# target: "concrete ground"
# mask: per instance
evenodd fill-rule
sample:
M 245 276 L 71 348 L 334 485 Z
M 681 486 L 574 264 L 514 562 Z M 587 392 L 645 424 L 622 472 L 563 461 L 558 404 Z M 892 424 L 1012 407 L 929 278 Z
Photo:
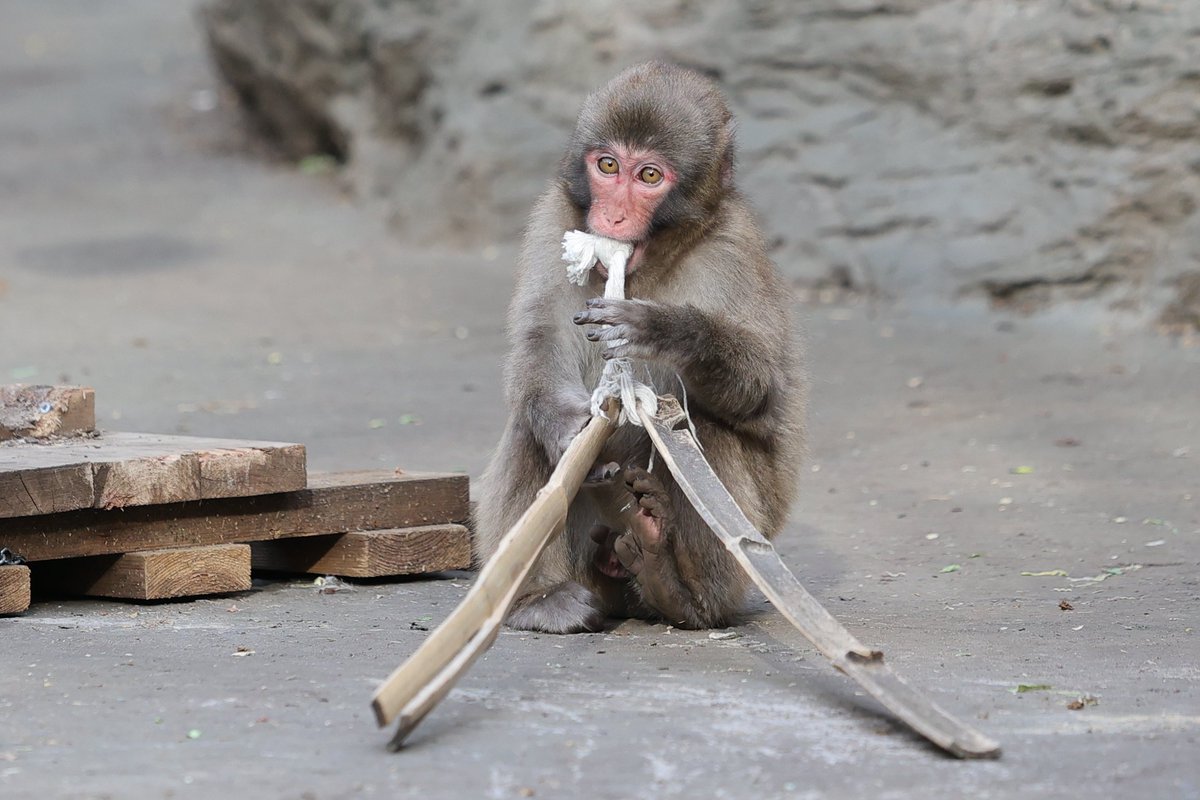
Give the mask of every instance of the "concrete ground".
M 759 598 L 731 639 L 637 622 L 595 635 L 556 637 L 507 632 L 415 734 L 406 753 L 388 754 L 367 706 L 372 689 L 462 598 L 471 577 L 365 583 L 322 595 L 306 579 L 264 583 L 248 594 L 155 606 L 42 598 L 25 616 L 0 620 L 0 796 L 5 798 L 686 797 L 1200 797 L 1200 512 L 1198 506 L 1200 348 L 1149 332 L 1140 320 L 1073 306 L 1026 320 L 981 309 L 851 301 L 799 304 L 810 348 L 812 454 L 793 522 L 777 543 L 796 573 L 863 641 L 882 648 L 901 674 L 1005 745 L 1000 761 L 955 762 L 901 728 L 813 651 Z M 186 4 L 125 0 L 104 4 L 18 2 L 7 9 L 0 52 L 0 380 L 92 383 L 105 427 L 305 442 L 313 469 L 381 467 L 479 472 L 503 422 L 499 386 L 503 312 L 517 232 L 485 249 L 426 251 L 406 246 L 340 193 L 335 180 L 257 155 L 217 90 Z

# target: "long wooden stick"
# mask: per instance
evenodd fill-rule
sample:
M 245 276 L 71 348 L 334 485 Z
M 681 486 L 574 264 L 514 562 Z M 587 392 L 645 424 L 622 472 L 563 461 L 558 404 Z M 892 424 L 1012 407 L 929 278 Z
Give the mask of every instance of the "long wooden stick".
M 532 504 L 502 539 L 496 553 L 484 566 L 462 603 L 376 691 L 371 704 L 381 728 L 400 715 L 399 727 L 389 746 L 395 751 L 429 711 L 441 701 L 469 666 L 492 645 L 519 589 L 544 548 L 564 528 L 570 503 L 615 427 L 619 404 L 613 402 L 606 409 L 607 417 L 594 417 L 573 441 L 560 460 L 546 485 L 539 490 Z
M 884 662 L 882 652 L 866 648 L 807 591 L 785 565 L 769 541 L 749 521 L 709 465 L 690 431 L 672 429 L 683 417 L 675 398 L 661 397 L 657 416 L 652 416 L 639 405 L 638 414 L 660 456 L 693 506 L 768 599 L 837 669 L 852 678 L 904 722 L 938 746 L 961 758 L 997 757 L 1000 752 L 999 744 L 954 718 L 909 685 Z

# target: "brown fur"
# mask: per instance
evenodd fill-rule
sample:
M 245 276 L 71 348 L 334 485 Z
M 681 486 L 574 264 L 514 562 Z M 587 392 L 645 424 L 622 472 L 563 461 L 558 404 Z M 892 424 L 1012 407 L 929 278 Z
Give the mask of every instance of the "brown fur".
M 601 277 L 593 274 L 587 287 L 570 285 L 559 257 L 563 232 L 583 227 L 589 198 L 577 189 L 582 152 L 615 140 L 652 148 L 668 159 L 681 176 L 653 226 L 640 267 L 627 278 L 627 301 L 587 309 L 587 322 L 613 322 L 630 341 L 626 349 L 640 372 L 648 366 L 656 391 L 686 396 L 706 456 L 752 522 L 770 538 L 784 526 L 803 454 L 805 389 L 790 316 L 791 293 L 767 255 L 763 239 L 748 205 L 732 186 L 732 136 L 728 108 L 714 84 L 696 73 L 656 62 L 628 70 L 586 101 L 558 179 L 536 204 L 524 238 L 517 287 L 508 315 L 509 352 L 505 374 L 510 416 L 494 458 L 483 476 L 476 524 L 479 560 L 488 558 L 546 480 L 571 437 L 586 423 L 588 398 L 602 371 L 604 345 L 589 342 L 573 318 L 604 291 Z M 517 627 L 559 632 L 599 629 L 605 616 L 642 616 L 693 628 L 726 624 L 742 606 L 746 583 L 744 575 L 701 521 L 659 462 L 653 471 L 670 511 L 657 520 L 621 513 L 633 499 L 624 483 L 581 491 L 571 509 L 566 530 L 539 559 L 508 622 Z M 596 568 L 598 523 L 620 534 L 663 535 L 663 556 L 654 558 L 655 573 L 613 579 Z M 626 425 L 613 436 L 600 461 L 645 468 L 651 448 L 642 429 Z

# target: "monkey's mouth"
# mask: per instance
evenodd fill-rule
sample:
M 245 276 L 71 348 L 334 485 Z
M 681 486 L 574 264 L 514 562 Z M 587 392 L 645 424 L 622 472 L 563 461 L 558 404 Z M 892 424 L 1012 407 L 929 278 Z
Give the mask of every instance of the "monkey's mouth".
M 635 244 L 632 252 L 626 266 L 626 275 L 633 274 L 639 267 L 643 259 L 646 246 L 644 241 Z M 608 276 L 608 270 L 606 265 L 602 261 L 597 261 L 595 269 L 606 280 Z

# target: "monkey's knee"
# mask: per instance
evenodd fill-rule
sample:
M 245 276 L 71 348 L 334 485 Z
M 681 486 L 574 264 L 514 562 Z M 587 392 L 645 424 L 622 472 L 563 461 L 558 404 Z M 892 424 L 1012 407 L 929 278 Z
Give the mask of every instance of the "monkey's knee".
M 599 597 L 589 589 L 574 581 L 567 581 L 542 590 L 527 594 L 517 600 L 507 619 L 507 623 L 511 628 L 561 634 L 601 631 L 603 628 L 606 616 Z

